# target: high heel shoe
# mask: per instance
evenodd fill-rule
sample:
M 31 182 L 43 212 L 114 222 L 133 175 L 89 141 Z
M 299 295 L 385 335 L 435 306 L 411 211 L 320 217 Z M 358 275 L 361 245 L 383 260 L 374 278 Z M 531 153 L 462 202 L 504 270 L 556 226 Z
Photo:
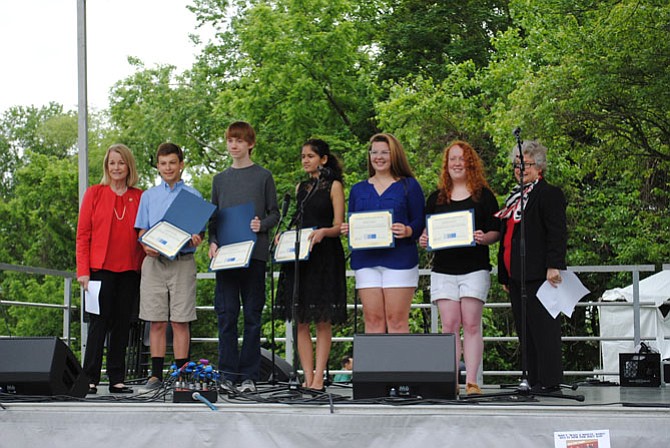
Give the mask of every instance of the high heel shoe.
M 127 386 L 123 386 L 119 387 L 110 385 L 109 388 L 109 392 L 115 394 L 129 394 L 134 392 L 132 388 Z
M 94 385 L 89 385 L 88 395 L 89 394 L 97 394 L 97 387 Z

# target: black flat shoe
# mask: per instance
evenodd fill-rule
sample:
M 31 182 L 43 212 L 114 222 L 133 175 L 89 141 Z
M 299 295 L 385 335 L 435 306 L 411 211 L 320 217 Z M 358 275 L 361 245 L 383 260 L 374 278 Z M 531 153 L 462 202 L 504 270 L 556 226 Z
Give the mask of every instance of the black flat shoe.
M 97 387 L 95 386 L 90 386 L 88 392 L 88 394 L 97 394 Z
M 129 394 L 134 392 L 132 388 L 127 386 L 118 387 L 114 386 L 109 386 L 109 392 L 111 393 L 124 394 Z
M 326 392 L 326 388 L 325 386 L 320 389 L 310 388 L 306 388 L 304 389 L 308 392 L 317 392 L 321 393 Z

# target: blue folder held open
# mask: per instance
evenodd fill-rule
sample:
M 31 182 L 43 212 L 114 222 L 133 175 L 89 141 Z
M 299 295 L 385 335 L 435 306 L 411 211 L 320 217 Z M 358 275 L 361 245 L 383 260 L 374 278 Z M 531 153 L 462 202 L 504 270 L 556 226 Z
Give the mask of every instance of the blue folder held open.
M 230 269 L 245 268 L 249 266 L 250 261 L 254 246 L 257 240 L 257 234 L 250 229 L 250 224 L 255 215 L 255 211 L 253 202 L 247 203 L 218 210 L 216 216 L 216 238 L 218 242 L 219 249 L 216 255 L 210 262 L 210 270 L 214 271 Z
M 203 232 L 210 217 L 216 208 L 213 204 L 187 191 L 182 189 L 175 198 L 162 219 L 192 235 Z
M 181 190 L 171 204 L 160 222 L 149 229 L 138 239 L 143 243 L 153 248 L 169 259 L 174 259 L 182 248 L 186 245 L 193 235 L 204 231 L 206 224 L 216 207 L 212 204 L 185 190 Z
M 225 208 L 217 210 L 217 239 L 219 247 L 230 244 L 246 241 L 257 241 L 257 234 L 250 229 L 250 221 L 254 218 L 255 214 L 254 206 L 252 202 Z

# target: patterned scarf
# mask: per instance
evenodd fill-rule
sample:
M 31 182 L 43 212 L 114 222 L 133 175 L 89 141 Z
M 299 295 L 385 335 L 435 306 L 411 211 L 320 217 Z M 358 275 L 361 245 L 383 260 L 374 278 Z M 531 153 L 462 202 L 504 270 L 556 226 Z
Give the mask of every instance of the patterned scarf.
M 494 215 L 496 218 L 505 219 L 513 218 L 514 222 L 519 222 L 521 219 L 521 197 L 523 194 L 523 204 L 525 209 L 528 199 L 530 193 L 542 177 L 538 177 L 535 181 L 527 183 L 523 187 L 523 193 L 521 190 L 520 186 L 516 185 L 511 191 L 505 202 L 505 206 Z

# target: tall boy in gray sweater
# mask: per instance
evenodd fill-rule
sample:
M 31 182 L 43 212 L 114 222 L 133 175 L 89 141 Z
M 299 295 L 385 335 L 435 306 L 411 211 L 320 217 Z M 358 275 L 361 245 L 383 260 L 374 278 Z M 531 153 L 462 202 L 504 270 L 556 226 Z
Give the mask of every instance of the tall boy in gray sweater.
M 234 384 L 241 383 L 239 390 L 243 392 L 255 392 L 255 383 L 259 378 L 261 357 L 260 346 L 261 315 L 265 302 L 265 276 L 269 247 L 268 232 L 280 221 L 275 185 L 271 172 L 253 163 L 250 156 L 256 142 L 255 130 L 247 122 L 234 122 L 226 130 L 227 148 L 233 160 L 232 166 L 215 176 L 213 180 L 211 201 L 220 209 L 253 202 L 255 216 L 249 223 L 250 229 L 256 233 L 257 238 L 249 266 L 243 268 L 216 271 L 215 309 L 218 319 L 219 347 L 219 369 L 224 375 L 223 388 L 231 391 Z M 217 233 L 217 213 L 215 213 L 209 224 L 210 259 L 214 257 L 220 245 Z M 242 348 L 238 350 L 238 320 L 240 308 L 240 299 L 243 306 L 244 328 Z

